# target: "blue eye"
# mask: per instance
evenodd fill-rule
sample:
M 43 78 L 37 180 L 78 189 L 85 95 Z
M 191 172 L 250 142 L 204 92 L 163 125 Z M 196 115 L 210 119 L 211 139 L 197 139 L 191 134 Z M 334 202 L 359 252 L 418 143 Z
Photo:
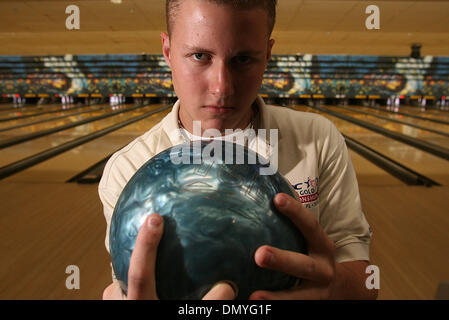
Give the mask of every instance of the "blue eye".
M 194 59 L 198 61 L 204 61 L 207 56 L 203 53 L 196 53 L 194 54 L 193 55 Z

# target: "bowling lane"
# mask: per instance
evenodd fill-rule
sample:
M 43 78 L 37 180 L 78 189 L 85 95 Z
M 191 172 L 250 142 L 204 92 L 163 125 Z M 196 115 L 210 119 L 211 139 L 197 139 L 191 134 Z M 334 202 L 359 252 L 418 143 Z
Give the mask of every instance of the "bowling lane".
M 294 106 L 294 110 L 317 113 L 327 118 L 334 123 L 340 132 L 360 142 L 411 169 L 436 181 L 443 185 L 449 185 L 449 162 L 426 152 L 398 141 L 389 138 L 364 128 L 343 120 L 324 113 L 321 113 L 314 109 L 304 106 Z
M 49 104 L 45 105 L 41 105 L 35 106 L 31 108 L 25 107 L 21 107 L 14 110 L 4 111 L 0 112 L 0 120 L 8 118 L 13 117 L 36 114 L 49 111 L 62 110 L 63 108 L 67 109 L 71 109 L 78 108 L 78 106 L 74 105 L 62 106 L 64 105 L 58 104 Z
M 154 126 L 167 114 L 172 110 L 167 108 L 167 110 L 157 113 L 106 135 L 75 148 L 7 178 L 3 181 L 46 182 L 64 182 L 103 159 L 115 151 L 124 146 Z M 155 109 L 162 107 L 162 105 L 156 105 Z
M 87 168 L 101 160 L 109 154 L 125 145 L 144 132 L 148 130 L 160 121 L 170 110 L 165 111 L 154 115 L 83 145 L 28 169 L 6 178 L 5 181 L 30 181 L 61 182 L 66 181 Z M 351 150 L 350 149 L 351 156 L 356 172 L 359 184 L 372 186 L 375 185 L 405 185 L 400 180 L 394 177 Z
M 354 151 L 348 148 L 353 165 L 356 173 L 357 179 L 359 186 L 391 186 L 406 185 L 402 181 L 377 166 Z
M 407 106 L 400 106 L 398 110 L 399 112 L 403 112 L 408 113 L 419 116 L 433 119 L 437 119 L 445 121 L 449 121 L 449 113 L 446 111 L 441 111 L 430 109 L 422 109 L 417 107 Z
M 120 110 L 125 110 L 135 106 L 131 104 L 113 110 L 112 108 L 105 104 L 102 109 L 96 111 L 100 106 L 92 107 L 95 111 L 80 114 L 64 118 L 48 121 L 41 123 L 0 132 L 0 141 L 16 136 L 34 133 L 41 131 L 65 125 L 78 121 L 84 120 L 92 117 L 99 116 L 103 114 L 108 114 L 115 111 Z M 56 114 L 52 114 L 54 118 Z
M 75 109 L 62 109 L 56 113 L 47 113 L 30 117 L 26 117 L 21 119 L 11 120 L 3 122 L 0 122 L 0 130 L 7 130 L 12 127 L 20 125 L 20 126 L 30 124 L 41 121 L 53 119 L 61 116 L 74 115 L 74 116 L 81 113 L 90 112 L 91 110 L 95 110 L 101 108 L 106 109 L 110 108 L 110 104 L 94 104 L 96 105 L 78 107 Z
M 11 109 L 27 109 L 27 110 L 37 106 L 37 104 L 25 104 L 21 106 L 16 105 L 15 106 L 13 102 L 9 102 L 11 103 L 6 103 L 1 105 L 0 108 L 0 112 L 7 111 Z
M 438 145 L 445 148 L 449 148 L 449 138 L 435 133 L 405 125 L 398 123 L 392 122 L 371 116 L 363 114 L 358 113 L 353 111 L 346 110 L 342 108 L 331 106 L 322 106 L 329 110 L 355 118 L 359 120 L 365 121 L 392 131 L 404 134 L 413 138 L 417 138 L 428 142 L 434 144 Z
M 398 114 L 393 114 L 389 112 L 379 109 L 375 109 L 367 107 L 357 106 L 348 106 L 354 111 L 358 110 L 374 114 L 396 120 L 398 120 L 412 124 L 421 126 L 427 128 L 444 132 L 449 133 L 449 125 L 438 123 L 428 120 L 423 120 L 419 119 Z
M 119 114 L 105 119 L 99 120 L 82 125 L 29 141 L 24 142 L 1 150 L 2 156 L 0 159 L 0 166 L 3 166 L 30 156 L 40 152 L 57 146 L 95 131 L 103 129 L 110 126 L 127 120 L 132 117 L 137 116 L 149 111 L 157 109 L 156 105 L 151 105 L 137 109 L 133 111 Z
M 22 108 L 25 107 L 30 107 L 28 106 L 19 107 L 16 105 L 15 107 L 13 103 L 5 103 L 0 106 L 0 116 L 3 112 L 14 111 L 16 109 Z M 34 106 L 36 106 L 35 104 Z
M 4 102 L 0 103 L 0 111 L 4 109 L 11 108 L 15 107 L 14 106 L 13 102 Z

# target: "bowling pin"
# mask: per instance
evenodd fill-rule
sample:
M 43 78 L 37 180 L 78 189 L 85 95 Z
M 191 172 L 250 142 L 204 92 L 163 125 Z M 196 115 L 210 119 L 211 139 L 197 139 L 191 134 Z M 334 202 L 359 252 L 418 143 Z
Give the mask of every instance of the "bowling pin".
M 424 97 L 421 102 L 421 106 L 422 106 L 421 110 L 424 111 L 426 110 L 426 100 Z

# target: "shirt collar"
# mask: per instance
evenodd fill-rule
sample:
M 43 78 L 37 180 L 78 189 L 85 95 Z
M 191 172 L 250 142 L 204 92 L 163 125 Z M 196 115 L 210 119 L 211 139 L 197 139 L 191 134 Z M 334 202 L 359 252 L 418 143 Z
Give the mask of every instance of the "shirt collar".
M 181 132 L 178 122 L 178 118 L 180 103 L 178 99 L 173 106 L 172 110 L 166 118 L 164 119 L 162 124 L 165 132 L 169 138 L 172 145 L 184 143 L 184 138 Z M 258 129 L 267 129 L 266 137 L 266 141 L 269 146 L 270 140 L 270 129 L 274 129 L 278 131 L 278 141 L 281 137 L 280 131 L 276 124 L 272 122 L 267 110 L 267 107 L 263 99 L 258 95 L 255 101 L 255 106 L 257 107 L 258 111 L 256 115 L 256 119 L 254 121 L 254 128 L 257 132 Z

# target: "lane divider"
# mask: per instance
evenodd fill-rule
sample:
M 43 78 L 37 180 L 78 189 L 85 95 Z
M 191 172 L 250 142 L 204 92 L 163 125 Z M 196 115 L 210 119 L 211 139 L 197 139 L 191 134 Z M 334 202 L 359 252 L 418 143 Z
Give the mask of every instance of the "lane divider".
M 360 142 L 345 135 L 343 135 L 345 139 L 347 146 L 362 156 L 376 165 L 402 181 L 408 185 L 423 185 L 428 187 L 435 186 L 440 186 L 441 184 L 411 169 L 388 157 L 361 143 Z

